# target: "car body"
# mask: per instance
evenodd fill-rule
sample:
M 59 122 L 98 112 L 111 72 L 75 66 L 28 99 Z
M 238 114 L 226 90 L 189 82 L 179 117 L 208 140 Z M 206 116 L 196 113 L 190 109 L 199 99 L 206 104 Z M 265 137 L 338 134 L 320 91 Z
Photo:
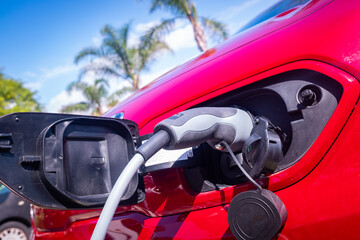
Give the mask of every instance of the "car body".
M 24 240 L 29 239 L 31 229 L 30 210 L 30 204 L 18 196 L 13 193 L 8 189 L 4 185 L 0 184 L 0 235 L 0 239 L 7 239 Z
M 160 77 L 106 114 L 109 118 L 120 113 L 138 124 L 141 136 L 152 133 L 154 126 L 160 121 L 186 109 L 202 106 L 240 106 L 257 115 L 264 115 L 287 132 L 289 140 L 284 160 L 274 174 L 263 176 L 257 181 L 281 198 L 288 210 L 288 218 L 282 230 L 277 234 L 277 239 L 357 239 L 360 216 L 360 194 L 358 194 L 360 169 L 359 158 L 360 110 L 358 104 L 360 89 L 360 33 L 357 29 L 360 18 L 360 2 L 355 0 L 311 0 L 279 14 L 235 36 L 229 40 L 209 50 Z M 254 188 L 247 181 L 239 180 L 237 170 L 212 167 L 206 164 L 201 166 L 184 166 L 170 169 L 164 168 L 144 174 L 145 200 L 138 204 L 119 207 L 107 232 L 107 239 L 233 239 L 227 220 L 228 203 L 239 193 Z M 100 214 L 100 210 L 52 210 L 33 206 L 32 211 L 32 220 L 34 228 L 34 239 L 89 239 Z M 303 106 L 298 95 L 309 86 L 313 86 L 320 91 L 317 103 Z M 220 169 L 222 176 L 213 175 Z

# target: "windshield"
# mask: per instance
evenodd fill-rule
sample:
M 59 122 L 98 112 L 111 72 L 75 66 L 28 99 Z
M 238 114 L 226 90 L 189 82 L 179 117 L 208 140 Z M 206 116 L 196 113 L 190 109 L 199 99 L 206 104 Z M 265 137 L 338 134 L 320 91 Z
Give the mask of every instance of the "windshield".
M 236 33 L 239 33 L 256 25 L 275 16 L 279 15 L 279 14 L 298 6 L 308 2 L 311 0 L 282 0 L 260 14 L 249 22 Z

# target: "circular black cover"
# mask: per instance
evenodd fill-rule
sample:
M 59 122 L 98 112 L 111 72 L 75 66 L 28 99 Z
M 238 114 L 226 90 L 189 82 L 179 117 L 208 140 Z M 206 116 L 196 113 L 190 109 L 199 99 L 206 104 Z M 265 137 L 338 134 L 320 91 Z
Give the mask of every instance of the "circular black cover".
M 248 240 L 259 239 L 272 239 L 275 235 L 283 226 L 287 218 L 287 212 L 285 206 L 278 196 L 269 190 L 263 189 L 261 192 L 258 190 L 247 191 L 239 194 L 231 201 L 228 212 L 228 218 L 229 226 L 232 232 L 237 239 L 244 239 Z

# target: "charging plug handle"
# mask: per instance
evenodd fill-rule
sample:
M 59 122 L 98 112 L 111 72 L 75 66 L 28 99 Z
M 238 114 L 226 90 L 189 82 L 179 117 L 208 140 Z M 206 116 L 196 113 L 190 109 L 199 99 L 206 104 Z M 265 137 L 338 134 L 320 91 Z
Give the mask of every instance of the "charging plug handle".
M 204 142 L 208 142 L 213 147 L 221 141 L 225 141 L 234 152 L 241 151 L 245 141 L 249 137 L 254 126 L 252 116 L 246 111 L 239 109 L 227 107 L 204 107 L 202 108 L 196 108 L 184 111 L 169 118 L 161 122 L 155 126 L 154 133 L 163 130 L 169 134 L 170 140 L 165 148 L 170 150 L 175 149 L 180 149 L 199 145 Z

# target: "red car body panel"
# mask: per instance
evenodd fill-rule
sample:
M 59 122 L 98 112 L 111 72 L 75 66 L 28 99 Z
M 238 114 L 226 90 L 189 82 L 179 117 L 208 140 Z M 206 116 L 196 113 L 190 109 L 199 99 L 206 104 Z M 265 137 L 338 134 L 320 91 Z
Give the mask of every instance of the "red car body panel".
M 360 162 L 359 158 L 360 110 L 357 104 L 360 92 L 360 86 L 358 80 L 360 76 L 360 32 L 356 29 L 360 21 L 360 2 L 355 0 L 341 1 L 325 1 L 311 1 L 297 8 L 279 15 L 239 35 L 219 46 L 208 51 L 161 77 L 109 112 L 108 117 L 120 112 L 125 112 L 125 117 L 139 123 L 140 135 L 150 133 L 158 122 L 178 112 L 220 95 L 277 74 L 298 69 L 308 69 L 322 73 L 339 82 L 343 88 L 343 94 L 334 113 L 319 136 L 306 153 L 297 164 L 258 181 L 265 187 L 275 192 L 283 200 L 288 212 L 288 219 L 278 238 L 283 239 L 358 239 L 357 229 L 360 219 L 360 194 L 356 191 L 359 187 Z M 249 183 L 241 184 L 210 192 L 196 193 L 189 188 L 181 168 L 148 173 L 144 177 L 146 197 L 145 201 L 137 205 L 119 207 L 108 231 L 108 239 L 151 239 L 155 238 L 176 239 L 222 239 L 233 238 L 227 222 L 227 214 L 228 204 L 236 194 L 253 188 Z M 89 239 L 101 210 L 87 211 L 57 211 L 33 207 L 34 238 L 39 239 Z

